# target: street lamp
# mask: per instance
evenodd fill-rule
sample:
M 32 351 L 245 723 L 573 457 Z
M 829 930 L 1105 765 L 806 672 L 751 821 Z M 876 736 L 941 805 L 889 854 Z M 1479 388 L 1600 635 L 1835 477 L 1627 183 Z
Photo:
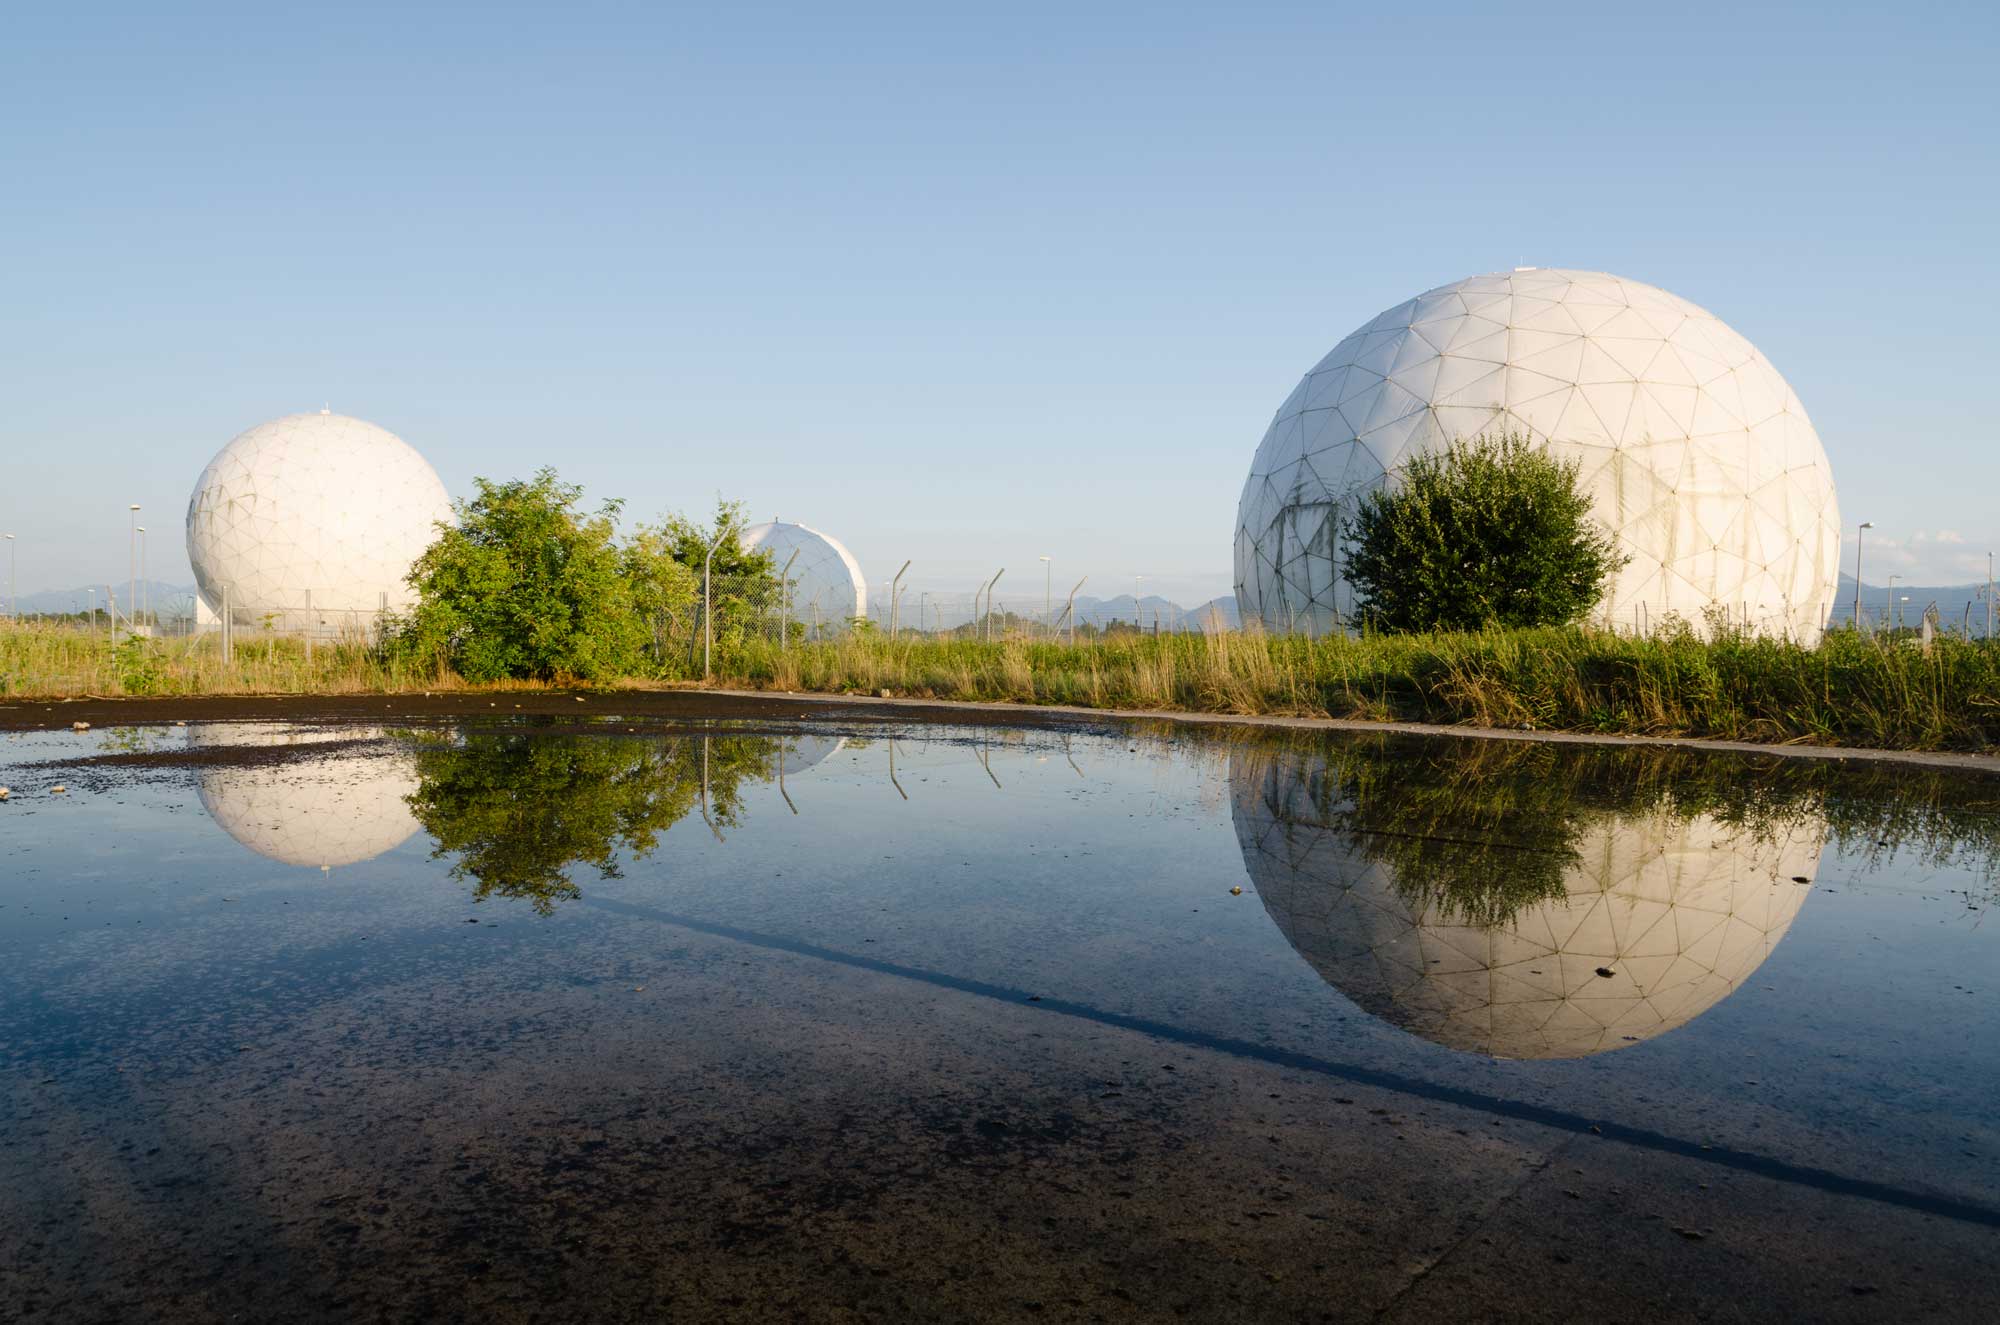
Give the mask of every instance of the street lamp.
M 145 526 L 137 526 L 137 532 L 139 539 L 139 583 L 143 584 L 147 583 L 146 570 L 146 535 L 147 531 Z M 147 614 L 142 606 L 140 613 L 140 620 L 145 622 Z M 149 602 L 150 592 L 142 597 Z
M 1856 584 L 1854 602 L 1854 626 L 1858 634 L 1861 628 L 1861 575 L 1863 531 L 1873 527 L 1872 522 L 1863 522 L 1858 526 L 1857 537 L 1857 557 L 1855 577 Z
M 1142 616 L 1142 590 L 1143 574 L 1135 574 L 1135 598 L 1134 607 L 1135 617 L 1134 621 L 1135 633 L 1143 633 L 1141 624 Z
M 136 516 L 142 507 L 138 504 L 134 503 L 129 506 L 130 516 L 130 531 L 128 537 L 128 588 L 127 619 L 129 625 L 134 619 L 134 602 L 137 580 L 137 536 Z
M 8 544 L 9 556 L 9 575 L 8 614 L 10 621 L 18 622 L 18 612 L 15 591 L 15 561 L 16 535 L 8 532 L 4 537 Z
M 1909 597 L 1906 593 L 1898 598 L 1895 608 L 1895 621 L 1897 630 L 1902 629 L 1903 613 L 1902 604 L 1909 602 Z
M 1044 616 L 1046 633 L 1052 636 L 1053 624 L 1051 615 L 1052 605 L 1052 566 L 1050 557 L 1045 555 L 1038 558 L 1045 566 L 1045 609 Z
M 1895 611 L 1895 605 L 1894 586 L 1897 579 L 1902 577 L 1898 574 L 1892 574 L 1888 576 L 1885 594 L 1885 619 L 1889 620 L 1892 631 L 1895 627 L 1893 619 Z

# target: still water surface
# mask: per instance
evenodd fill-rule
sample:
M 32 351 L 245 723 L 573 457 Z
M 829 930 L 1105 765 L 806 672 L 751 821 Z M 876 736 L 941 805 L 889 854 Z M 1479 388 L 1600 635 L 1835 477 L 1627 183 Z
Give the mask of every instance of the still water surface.
M 1374 738 L 1200 739 L 1184 735 L 715 726 L 630 729 L 615 723 L 402 729 L 233 724 L 15 736 L 0 749 L 0 1142 L 0 1284 L 25 1315 L 199 1314 L 268 1308 L 283 1285 L 303 1311 L 386 1306 L 507 1313 L 828 1312 L 1277 1311 L 1300 1288 L 1369 1312 L 1408 1289 L 1397 1277 L 1447 1246 L 1367 1216 L 1372 1205 L 1471 1230 L 1486 1189 L 1506 1190 L 1505 1128 L 1692 1165 L 1691 1195 L 1749 1179 L 1958 1227 L 2000 1226 L 2000 932 L 1994 925 L 1997 788 L 1977 779 L 1714 756 Z M 1369 1154 L 1407 1152 L 1404 1168 L 1310 1168 L 1333 1132 L 1367 1125 Z M 1244 1284 L 1172 1265 L 1191 1245 L 1232 1245 Z M 1353 1241 L 1352 1263 L 1301 1254 Z M 1020 1241 L 1035 1215 L 1061 1238 Z

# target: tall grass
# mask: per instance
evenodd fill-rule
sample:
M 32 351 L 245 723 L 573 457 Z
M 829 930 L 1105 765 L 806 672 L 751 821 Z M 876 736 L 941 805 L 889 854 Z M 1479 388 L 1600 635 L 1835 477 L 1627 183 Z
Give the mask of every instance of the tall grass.
M 1322 639 L 1244 635 L 1127 637 L 1089 644 L 939 642 L 860 636 L 784 649 L 759 640 L 733 650 L 723 663 L 737 679 L 759 687 L 1047 704 L 1396 720 L 1536 729 L 1839 744 L 1927 750 L 1983 750 L 2000 745 L 2000 645 L 1941 637 L 1928 651 L 1911 642 L 1879 642 L 1836 631 L 1816 648 L 1729 632 L 1707 641 L 1689 633 L 1652 639 L 1552 628 Z
M 1503 727 L 1933 750 L 2000 749 L 2000 644 L 1940 637 L 1927 651 L 1912 641 L 1880 641 L 1834 631 L 1816 648 L 1725 631 L 1706 641 L 1691 633 L 1640 638 L 1565 628 L 1320 639 L 1252 634 L 1125 636 L 1087 643 L 946 641 L 861 634 L 783 649 L 761 638 L 717 648 L 715 683 L 767 689 L 1120 708 L 1399 720 Z M 151 642 L 112 651 L 104 635 L 58 626 L 0 626 L 0 696 L 279 693 L 374 693 L 462 687 L 456 675 L 397 662 L 365 644 L 320 645 L 309 661 L 297 640 L 255 637 L 238 643 L 234 663 L 224 666 L 214 638 Z
M 252 635 L 238 639 L 232 660 L 225 665 L 215 636 L 154 639 L 123 639 L 115 650 L 105 632 L 58 625 L 0 625 L 0 697 L 49 697 L 301 693 L 373 693 L 449 688 L 463 685 L 453 674 L 408 668 L 364 642 L 317 642 L 309 659 L 303 641 L 285 637 Z

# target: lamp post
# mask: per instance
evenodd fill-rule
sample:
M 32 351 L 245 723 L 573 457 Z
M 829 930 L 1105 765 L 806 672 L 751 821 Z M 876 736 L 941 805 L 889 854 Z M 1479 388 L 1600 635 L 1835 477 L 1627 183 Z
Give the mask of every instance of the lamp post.
M 146 526 L 137 526 L 137 532 L 139 539 L 139 583 L 143 584 L 147 582 L 146 571 Z M 146 621 L 147 615 L 145 604 L 149 603 L 150 594 L 142 595 L 140 601 L 140 619 L 142 623 Z
M 1863 531 L 1873 527 L 1871 522 L 1862 522 L 1857 529 L 1857 556 L 1855 578 L 1856 583 L 1854 603 L 1854 625 L 1858 633 L 1861 628 L 1861 576 Z
M 1135 574 L 1135 586 L 1134 619 L 1135 633 L 1142 633 L 1140 622 L 1142 615 L 1141 603 L 1143 574 Z
M 137 579 L 137 533 L 136 516 L 142 507 L 138 504 L 134 503 L 129 506 L 128 561 L 128 593 L 127 606 L 128 624 L 133 620 Z
M 1894 630 L 1895 599 L 1894 590 L 1895 581 L 1901 577 L 1897 574 L 1892 574 L 1888 576 L 1885 594 L 1885 619 Z
M 15 588 L 15 561 L 16 535 L 8 532 L 4 537 L 8 545 L 9 560 L 8 615 L 11 622 L 18 622 L 18 613 Z
M 1909 602 L 1909 597 L 1906 593 L 1898 598 L 1895 608 L 1896 630 L 1902 629 L 1903 611 L 1902 604 Z

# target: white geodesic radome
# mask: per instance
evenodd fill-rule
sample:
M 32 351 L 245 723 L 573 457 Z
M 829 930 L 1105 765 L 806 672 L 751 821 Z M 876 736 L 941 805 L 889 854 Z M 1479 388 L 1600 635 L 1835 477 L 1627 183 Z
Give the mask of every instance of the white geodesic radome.
M 436 523 L 453 521 L 450 499 L 436 473 L 420 454 L 387 430 L 358 419 L 322 412 L 287 416 L 256 426 L 233 439 L 207 464 L 191 496 L 187 514 L 187 547 L 201 596 L 212 611 L 221 612 L 226 588 L 231 617 L 239 624 L 288 630 L 369 628 L 383 607 L 398 612 L 412 602 L 404 576 L 436 536 Z
M 772 521 L 746 529 L 739 540 L 746 551 L 763 550 L 773 554 L 775 571 L 783 571 L 789 560 L 792 567 L 786 576 L 790 618 L 804 625 L 809 634 L 845 629 L 850 618 L 866 615 L 866 583 L 857 561 L 838 539 L 802 524 Z
M 419 789 L 413 758 L 405 751 L 371 749 L 360 752 L 288 759 L 270 763 L 204 769 L 198 781 L 198 796 L 210 816 L 235 840 L 256 853 L 285 864 L 313 868 L 352 865 L 392 850 L 420 830 L 407 799 Z M 189 743 L 199 746 L 309 747 L 335 741 L 379 739 L 381 730 L 273 729 L 266 724 L 205 724 L 192 730 Z
M 1289 943 L 1321 977 L 1369 1014 L 1446 1047 L 1508 1059 L 1576 1058 L 1623 1047 L 1687 1024 L 1737 989 L 1780 942 L 1811 888 L 1793 880 L 1813 878 L 1826 836 L 1825 822 L 1805 817 L 1771 841 L 1704 815 L 1681 820 L 1659 810 L 1612 818 L 1584 831 L 1563 897 L 1527 906 L 1502 925 L 1482 926 L 1445 916 L 1431 903 L 1418 913 L 1398 892 L 1388 867 L 1371 859 L 1356 838 L 1328 825 L 1312 794 L 1324 771 L 1319 763 L 1236 754 L 1231 761 L 1232 814 L 1245 864 L 1259 897 Z
M 1340 522 L 1411 457 L 1457 440 L 1519 432 L 1576 461 L 1597 518 L 1632 557 L 1591 619 L 1618 629 L 1651 629 L 1670 611 L 1699 627 L 1711 607 L 1763 631 L 1817 640 L 1836 593 L 1840 530 L 1833 477 L 1817 436 L 1795 393 L 1755 347 L 1706 310 L 1658 288 L 1602 273 L 1531 269 L 1477 276 L 1443 286 L 1389 309 L 1341 341 L 1286 398 L 1259 447 L 1240 499 L 1235 544 L 1236 593 L 1243 618 L 1275 631 L 1325 632 L 1352 618 L 1354 597 L 1341 572 Z

